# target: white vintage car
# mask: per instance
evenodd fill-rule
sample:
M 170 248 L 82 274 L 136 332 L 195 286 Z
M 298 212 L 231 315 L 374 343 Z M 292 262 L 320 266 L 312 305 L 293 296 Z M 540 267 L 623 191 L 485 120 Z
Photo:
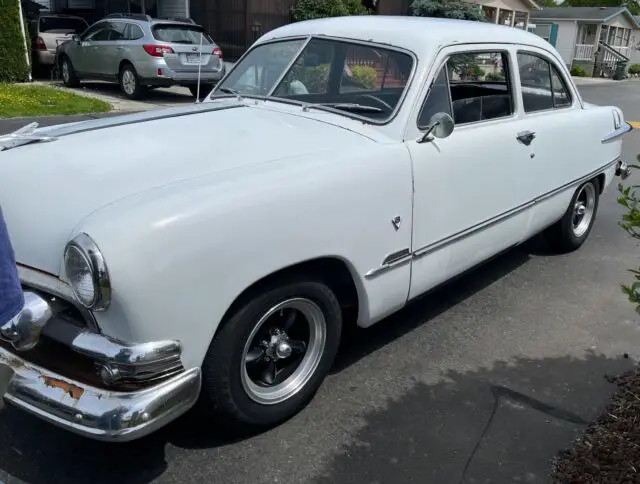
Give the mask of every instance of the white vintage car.
M 19 317 L 1 327 L 0 365 L 11 369 L 3 400 L 64 428 L 92 438 L 115 441 L 133 440 L 159 428 L 195 406 L 231 425 L 267 427 L 286 420 L 307 404 L 331 367 L 346 325 L 370 326 L 436 286 L 544 230 L 557 251 L 577 250 L 589 235 L 603 190 L 618 176 L 629 174 L 621 156 L 622 136 L 631 130 L 619 108 L 585 104 L 558 52 L 541 37 L 513 28 L 475 22 L 401 17 L 365 16 L 299 22 L 271 31 L 256 42 L 202 104 L 39 129 L 28 126 L 0 141 L 0 200 L 15 250 L 28 305 Z

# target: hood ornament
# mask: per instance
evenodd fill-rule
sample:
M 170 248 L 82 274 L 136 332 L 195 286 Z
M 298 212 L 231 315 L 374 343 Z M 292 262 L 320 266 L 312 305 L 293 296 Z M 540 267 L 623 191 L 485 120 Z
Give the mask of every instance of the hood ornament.
M 39 122 L 33 122 L 11 133 L 4 135 L 0 135 L 0 151 L 6 150 L 20 146 L 36 142 L 48 142 L 57 140 L 58 138 L 52 136 L 48 136 L 44 134 L 36 134 L 35 132 L 39 125 Z

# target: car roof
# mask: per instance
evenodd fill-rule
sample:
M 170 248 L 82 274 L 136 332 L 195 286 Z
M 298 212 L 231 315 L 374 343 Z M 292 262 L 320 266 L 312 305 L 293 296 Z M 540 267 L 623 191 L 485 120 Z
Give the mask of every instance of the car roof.
M 550 44 L 539 36 L 521 29 L 486 22 L 423 17 L 403 16 L 364 15 L 359 16 L 333 17 L 296 22 L 270 31 L 258 39 L 260 43 L 278 38 L 295 36 L 322 35 L 387 44 L 415 52 L 419 56 L 424 53 L 432 53 L 434 46 L 458 43 L 508 43 L 530 45 L 550 51 Z

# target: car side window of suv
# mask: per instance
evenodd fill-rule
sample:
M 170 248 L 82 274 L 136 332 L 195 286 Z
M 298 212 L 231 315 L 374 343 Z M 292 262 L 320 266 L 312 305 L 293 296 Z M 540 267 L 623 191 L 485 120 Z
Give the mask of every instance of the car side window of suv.
M 124 35 L 123 39 L 128 40 L 137 40 L 143 37 L 144 35 L 141 29 L 138 25 L 134 24 L 128 23 L 124 31 Z
M 127 26 L 127 24 L 123 22 L 111 22 L 110 25 L 111 28 L 109 30 L 110 32 L 108 40 L 113 41 L 126 40 L 125 30 Z
M 105 22 L 102 22 L 95 24 L 88 28 L 82 35 L 81 41 L 87 41 L 91 40 L 91 39 L 95 33 L 104 28 L 105 24 Z
M 553 63 L 540 55 L 526 52 L 519 52 L 517 56 L 524 110 L 528 113 L 539 111 L 557 109 L 571 106 L 572 98 L 566 83 L 561 74 Z

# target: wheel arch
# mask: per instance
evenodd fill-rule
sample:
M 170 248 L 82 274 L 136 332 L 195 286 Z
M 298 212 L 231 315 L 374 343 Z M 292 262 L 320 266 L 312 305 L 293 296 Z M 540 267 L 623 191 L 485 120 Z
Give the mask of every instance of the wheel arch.
M 299 262 L 272 272 L 255 281 L 238 294 L 224 313 L 216 329 L 216 334 L 220 329 L 239 308 L 262 291 L 280 281 L 286 281 L 304 275 L 311 275 L 314 279 L 325 283 L 333 290 L 341 305 L 344 317 L 348 318 L 347 325 L 351 323 L 355 325 L 360 314 L 367 311 L 362 306 L 365 302 L 364 289 L 355 269 L 347 260 L 336 256 L 324 256 Z

